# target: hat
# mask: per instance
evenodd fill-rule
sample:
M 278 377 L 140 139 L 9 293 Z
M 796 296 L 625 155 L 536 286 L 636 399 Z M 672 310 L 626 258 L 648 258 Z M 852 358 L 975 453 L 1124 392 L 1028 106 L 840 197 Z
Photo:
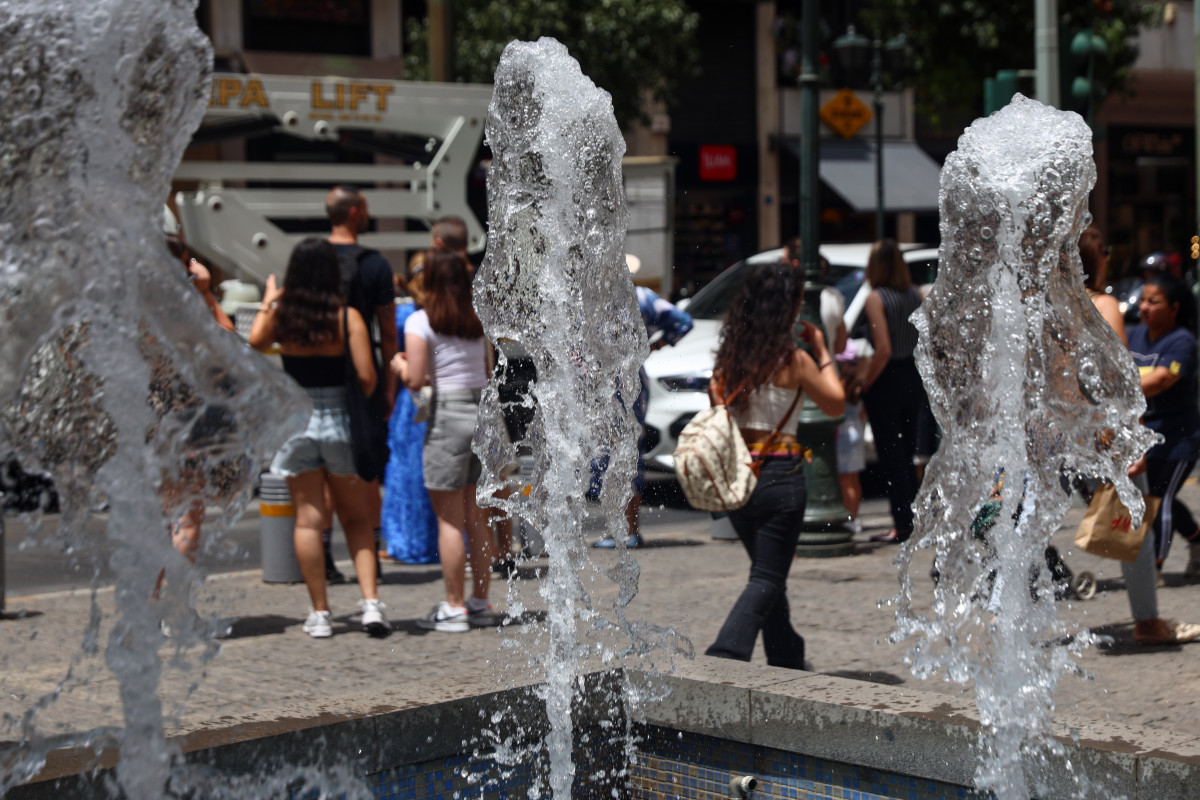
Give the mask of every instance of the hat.
M 641 265 L 641 259 L 635 255 L 626 253 L 625 258 L 626 264 L 630 273 L 635 275 L 639 272 Z

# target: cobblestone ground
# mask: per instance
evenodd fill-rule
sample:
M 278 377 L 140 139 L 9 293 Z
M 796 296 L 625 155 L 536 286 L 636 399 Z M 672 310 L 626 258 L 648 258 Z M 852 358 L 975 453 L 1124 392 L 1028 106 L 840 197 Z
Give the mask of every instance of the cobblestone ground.
M 526 682 L 538 676 L 546 646 L 537 624 L 546 607 L 538 589 L 547 567 L 545 560 L 527 562 L 511 585 L 510 603 L 523 610 L 523 624 L 460 634 L 430 633 L 417 628 L 414 621 L 442 597 L 439 568 L 385 563 L 381 593 L 396 631 L 387 639 L 372 639 L 360 632 L 352 616 L 359 595 L 355 584 L 331 587 L 336 636 L 314 641 L 299 630 L 308 606 L 304 586 L 265 584 L 256 570 L 211 577 L 193 593 L 202 618 L 236 618 L 229 637 L 210 646 L 179 647 L 178 639 L 162 639 L 163 680 L 158 690 L 173 734 L 236 721 L 304 715 L 353 705 L 356 698 L 393 686 L 422 687 L 422 695 L 436 700 L 442 688 L 469 680 L 484 686 Z M 104 664 L 104 648 L 113 616 L 112 589 L 99 590 L 95 605 L 103 616 L 98 648 L 88 653 L 81 642 L 92 607 L 88 592 L 64 592 L 8 598 L 7 614 L 0 622 L 0 741 L 22 738 L 21 717 L 34 704 L 59 689 L 60 695 L 33 718 L 31 729 L 46 735 L 122 724 L 116 684 Z M 1200 732 L 1200 646 L 1144 648 L 1132 643 L 1130 614 L 1118 564 L 1073 552 L 1072 537 L 1083 510 L 1074 509 L 1054 539 L 1072 570 L 1090 570 L 1099 577 L 1101 591 L 1093 600 L 1058 603 L 1061 615 L 1112 636 L 1112 643 L 1087 650 L 1080 665 L 1090 678 L 1063 676 L 1057 696 L 1058 709 L 1083 717 L 1104 718 L 1171 732 Z M 918 682 L 904 664 L 905 646 L 886 643 L 895 623 L 884 601 L 898 591 L 894 547 L 869 544 L 866 537 L 889 526 L 883 501 L 868 502 L 858 552 L 844 558 L 796 561 L 788 583 L 796 628 L 806 637 L 809 659 L 817 672 L 954 694 L 963 690 L 938 679 Z M 706 516 L 697 515 L 689 521 L 646 528 L 647 546 L 635 553 L 641 568 L 640 589 L 627 615 L 668 627 L 690 640 L 699 655 L 712 640 L 746 577 L 748 561 L 739 543 L 712 539 Z M 1200 586 L 1182 580 L 1187 547 L 1177 542 L 1165 569 L 1168 586 L 1159 592 L 1161 615 L 1200 622 Z M 588 550 L 593 562 L 580 571 L 597 608 L 611 606 L 616 586 L 603 573 L 616 563 L 616 553 Z M 607 634 L 588 657 L 598 667 L 618 640 Z M 1189 482 L 1181 495 L 1190 506 L 1200 508 L 1200 486 Z M 650 659 L 658 669 L 670 669 L 673 656 L 660 652 Z M 505 597 L 502 583 L 492 598 Z

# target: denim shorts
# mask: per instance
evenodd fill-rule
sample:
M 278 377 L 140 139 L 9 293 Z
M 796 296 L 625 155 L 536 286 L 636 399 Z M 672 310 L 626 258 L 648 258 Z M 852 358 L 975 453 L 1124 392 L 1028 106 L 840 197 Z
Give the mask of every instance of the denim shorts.
M 478 483 L 482 472 L 481 463 L 471 448 L 477 422 L 481 390 L 459 390 L 435 391 L 430 419 L 427 427 L 423 453 L 424 480 L 427 489 L 438 491 L 453 491 Z
M 289 476 L 323 468 L 333 475 L 348 476 L 356 474 L 350 436 L 350 425 L 347 411 L 345 387 L 322 387 L 304 389 L 313 405 L 313 412 L 304 431 L 290 438 L 275 456 L 271 468 L 272 472 Z

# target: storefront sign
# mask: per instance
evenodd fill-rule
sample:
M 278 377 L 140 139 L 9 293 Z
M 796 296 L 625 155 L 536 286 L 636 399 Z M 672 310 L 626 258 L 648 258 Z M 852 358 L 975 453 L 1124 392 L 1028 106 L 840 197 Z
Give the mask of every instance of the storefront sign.
M 388 110 L 388 96 L 396 90 L 390 83 L 351 81 L 329 79 L 312 81 L 309 90 L 309 109 L 315 112 L 349 111 L 354 112 L 381 113 Z M 254 107 L 269 108 L 270 104 L 263 79 L 238 77 L 224 75 L 214 76 L 209 108 L 249 108 Z
M 699 150 L 699 176 L 702 181 L 734 181 L 737 177 L 737 155 L 735 146 L 723 145 L 702 145 Z
M 1121 156 L 1136 157 L 1191 157 L 1193 146 L 1187 131 L 1168 128 L 1150 129 L 1114 128 L 1110 129 L 1111 140 L 1115 142 Z

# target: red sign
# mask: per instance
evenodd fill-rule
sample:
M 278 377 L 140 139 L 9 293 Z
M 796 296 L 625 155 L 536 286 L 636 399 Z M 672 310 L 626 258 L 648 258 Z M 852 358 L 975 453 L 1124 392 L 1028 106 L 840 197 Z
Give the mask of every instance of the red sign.
M 699 173 L 701 181 L 734 181 L 737 176 L 737 160 L 735 147 L 726 145 L 701 145 L 699 152 L 700 163 L 699 168 Z

